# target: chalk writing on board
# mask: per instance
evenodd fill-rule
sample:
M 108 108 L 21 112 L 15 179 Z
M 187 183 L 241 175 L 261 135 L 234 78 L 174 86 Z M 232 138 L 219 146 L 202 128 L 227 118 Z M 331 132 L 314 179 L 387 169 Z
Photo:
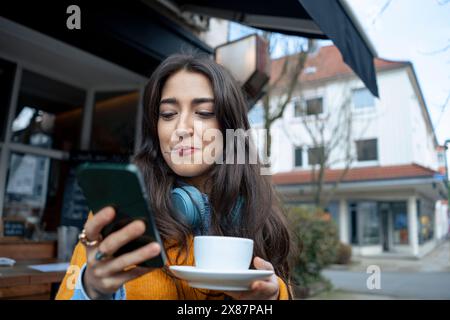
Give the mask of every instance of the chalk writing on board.
M 4 230 L 4 236 L 24 236 L 25 234 L 25 222 L 21 221 L 9 221 L 7 220 L 3 222 Z

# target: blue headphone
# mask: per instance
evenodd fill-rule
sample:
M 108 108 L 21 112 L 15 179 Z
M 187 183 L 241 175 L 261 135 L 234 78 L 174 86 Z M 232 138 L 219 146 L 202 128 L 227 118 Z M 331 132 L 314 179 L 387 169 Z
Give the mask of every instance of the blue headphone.
M 202 226 L 205 216 L 206 210 L 204 202 L 201 192 L 196 188 L 190 185 L 183 185 L 180 187 L 174 188 L 172 191 L 172 201 L 173 205 L 178 212 L 185 217 L 186 221 L 194 228 Z M 237 223 L 243 203 L 243 198 L 240 196 L 234 208 L 233 207 L 232 219 L 233 223 Z

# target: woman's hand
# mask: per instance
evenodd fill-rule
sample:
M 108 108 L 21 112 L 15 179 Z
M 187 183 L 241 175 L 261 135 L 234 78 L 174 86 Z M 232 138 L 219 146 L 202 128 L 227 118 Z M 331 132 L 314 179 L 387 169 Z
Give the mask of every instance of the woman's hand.
M 145 232 L 145 224 L 141 221 L 134 221 L 121 229 L 111 234 L 94 247 L 86 246 L 87 260 L 87 265 L 84 273 L 83 282 L 84 289 L 91 299 L 99 299 L 108 298 L 119 289 L 122 285 L 131 280 L 139 277 L 152 270 L 148 268 L 133 267 L 139 264 L 158 255 L 161 249 L 159 243 L 153 242 L 131 252 L 122 255 L 118 257 L 113 257 L 113 254 L 124 245 L 137 238 Z M 106 207 L 95 214 L 93 218 L 88 220 L 85 226 L 86 239 L 93 240 L 101 238 L 101 230 L 107 225 L 113 221 L 115 214 L 114 208 Z M 105 257 L 99 260 L 102 256 Z
M 251 286 L 251 290 L 247 291 L 228 291 L 224 293 L 228 295 L 234 299 L 239 300 L 274 300 L 278 299 L 279 293 L 279 284 L 277 276 L 276 277 L 275 273 L 266 280 L 258 280 L 253 282 Z M 259 257 L 254 257 L 254 265 L 256 269 L 263 270 L 274 270 L 274 269 L 271 263 Z

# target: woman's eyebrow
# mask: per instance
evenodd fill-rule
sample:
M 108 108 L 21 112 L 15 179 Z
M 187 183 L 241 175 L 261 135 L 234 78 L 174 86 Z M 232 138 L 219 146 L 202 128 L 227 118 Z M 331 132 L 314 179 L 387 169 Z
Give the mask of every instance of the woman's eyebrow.
M 166 99 L 162 99 L 160 102 L 160 104 L 178 104 L 178 103 L 177 99 L 173 98 L 164 98 Z
M 191 103 L 195 105 L 209 102 L 214 103 L 214 98 L 204 97 L 202 98 L 194 98 Z
M 194 98 L 191 103 L 194 105 L 211 102 L 212 103 L 214 103 L 214 98 L 206 97 L 202 97 L 200 98 Z M 175 98 L 165 98 L 160 101 L 160 104 L 179 104 L 178 100 Z

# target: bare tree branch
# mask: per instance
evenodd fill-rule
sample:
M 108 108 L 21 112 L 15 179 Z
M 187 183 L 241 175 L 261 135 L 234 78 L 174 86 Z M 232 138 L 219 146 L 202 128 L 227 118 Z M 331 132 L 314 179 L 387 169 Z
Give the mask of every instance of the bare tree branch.
M 445 52 L 450 49 L 450 38 L 449 40 L 449 44 L 442 48 L 432 51 L 427 52 L 419 51 L 419 53 L 426 55 L 434 55 L 439 54 Z
M 437 129 L 442 119 L 446 109 L 449 104 L 450 100 L 450 93 L 449 93 L 446 98 L 444 102 L 441 107 L 441 111 L 437 121 L 436 124 L 435 129 Z
M 375 24 L 376 20 L 378 20 L 384 13 L 387 9 L 391 3 L 391 0 L 387 0 L 376 16 L 372 21 L 372 24 Z
M 448 4 L 450 1 L 450 0 L 436 0 L 436 1 L 440 6 Z
M 308 48 L 292 56 L 288 56 L 284 58 L 283 66 L 281 72 L 275 82 L 266 86 L 266 95 L 262 98 L 264 114 L 264 128 L 269 132 L 272 124 L 278 119 L 282 117 L 287 106 L 291 100 L 294 91 L 298 86 L 300 75 L 302 73 L 308 54 L 314 48 L 314 44 L 313 40 L 308 40 Z M 269 133 L 266 141 L 266 147 L 268 159 L 265 159 L 267 164 L 271 154 L 271 138 Z M 276 89 L 283 92 L 277 96 L 281 97 L 274 106 L 273 92 Z M 274 38 L 274 34 L 266 33 L 267 41 L 269 41 L 269 48 L 270 46 L 270 41 Z M 287 81 L 287 85 L 280 85 L 281 81 Z M 293 68 L 289 67 L 291 63 L 295 63 Z

